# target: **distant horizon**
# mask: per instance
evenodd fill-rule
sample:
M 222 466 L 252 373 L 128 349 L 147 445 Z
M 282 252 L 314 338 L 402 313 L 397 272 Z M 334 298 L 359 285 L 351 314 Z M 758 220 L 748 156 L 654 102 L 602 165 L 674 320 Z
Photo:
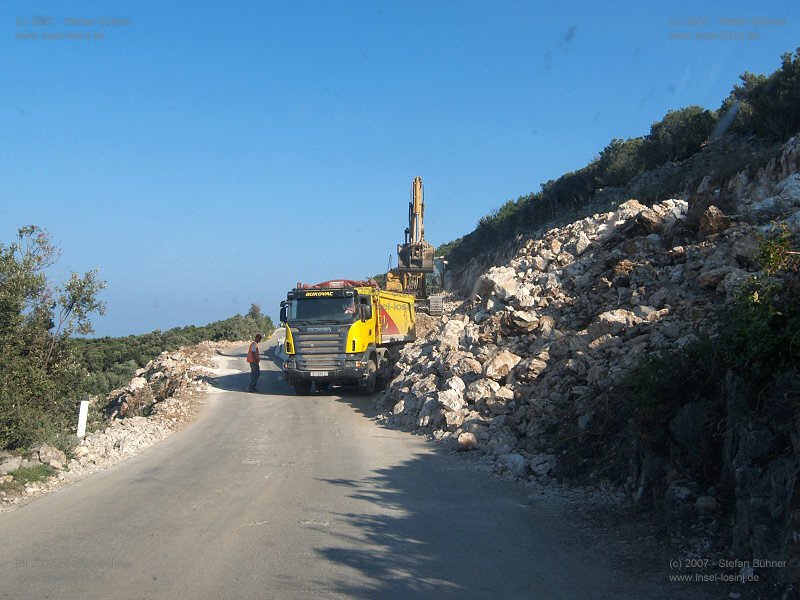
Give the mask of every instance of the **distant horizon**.
M 7 143 L 0 147 L 9 201 L 0 206 L 1 244 L 11 243 L 18 228 L 32 223 L 49 231 L 64 254 L 50 272 L 55 280 L 96 267 L 106 282 L 107 315 L 93 318 L 97 337 L 122 337 L 209 323 L 247 312 L 254 301 L 277 323 L 278 305 L 295 282 L 366 277 L 384 271 L 407 224 L 407 201 L 412 178 L 425 180 L 426 238 L 436 247 L 471 232 L 480 218 L 510 200 L 538 191 L 541 184 L 587 165 L 611 140 L 642 136 L 669 111 L 695 105 L 715 111 L 745 71 L 767 75 L 779 67 L 781 54 L 797 49 L 793 4 L 782 2 L 718 4 L 681 2 L 662 7 L 628 2 L 612 8 L 592 5 L 540 7 L 532 3 L 461 3 L 384 5 L 367 3 L 220 6 L 200 1 L 187 11 L 153 2 L 120 2 L 100 11 L 83 4 L 42 3 L 33 14 L 28 3 L 16 0 L 0 6 L 0 48 L 8 58 L 0 80 L 8 92 L 0 99 Z

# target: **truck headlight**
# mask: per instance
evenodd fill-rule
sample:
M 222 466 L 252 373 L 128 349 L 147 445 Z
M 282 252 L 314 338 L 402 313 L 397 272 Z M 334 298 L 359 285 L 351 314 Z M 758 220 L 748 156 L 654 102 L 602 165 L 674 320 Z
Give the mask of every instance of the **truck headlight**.
M 283 367 L 285 369 L 294 369 L 296 368 L 296 364 L 294 360 L 288 360 L 290 361 L 285 361 Z

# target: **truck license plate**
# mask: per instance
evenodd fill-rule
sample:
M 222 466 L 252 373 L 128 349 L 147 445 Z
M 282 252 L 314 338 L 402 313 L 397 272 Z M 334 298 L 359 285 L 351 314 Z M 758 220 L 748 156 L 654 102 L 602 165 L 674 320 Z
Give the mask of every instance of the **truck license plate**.
M 328 376 L 328 372 L 326 371 L 311 371 L 310 375 L 313 377 L 324 377 Z

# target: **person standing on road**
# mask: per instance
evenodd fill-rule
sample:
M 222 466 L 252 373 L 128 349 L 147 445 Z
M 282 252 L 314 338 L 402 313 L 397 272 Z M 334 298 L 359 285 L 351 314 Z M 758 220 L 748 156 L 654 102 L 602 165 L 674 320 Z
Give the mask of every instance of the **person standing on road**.
M 250 365 L 251 372 L 250 379 L 250 383 L 247 389 L 250 392 L 256 392 L 257 390 L 256 386 L 260 373 L 260 354 L 258 344 L 261 340 L 263 336 L 259 333 L 255 335 L 254 340 L 250 345 L 247 355 L 247 361 Z

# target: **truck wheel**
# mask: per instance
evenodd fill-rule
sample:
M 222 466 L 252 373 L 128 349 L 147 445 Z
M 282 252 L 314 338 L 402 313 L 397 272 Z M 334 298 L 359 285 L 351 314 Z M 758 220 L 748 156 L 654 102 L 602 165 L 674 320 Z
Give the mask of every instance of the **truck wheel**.
M 299 381 L 293 383 L 293 387 L 296 395 L 300 396 L 304 396 L 309 394 L 311 390 L 311 381 Z
M 376 392 L 377 372 L 377 366 L 374 358 L 370 358 L 368 365 L 368 374 L 366 380 L 360 384 L 359 388 L 361 393 L 364 395 L 372 395 Z

